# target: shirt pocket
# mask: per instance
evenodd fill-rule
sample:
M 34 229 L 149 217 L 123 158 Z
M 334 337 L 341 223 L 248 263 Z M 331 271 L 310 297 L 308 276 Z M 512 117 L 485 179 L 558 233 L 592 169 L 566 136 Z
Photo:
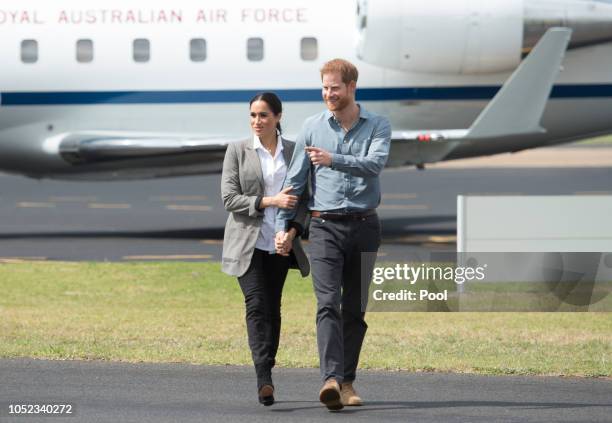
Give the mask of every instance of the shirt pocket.
M 351 154 L 355 156 L 366 156 L 371 142 L 371 137 L 366 138 L 359 138 L 353 139 L 351 143 L 350 150 Z

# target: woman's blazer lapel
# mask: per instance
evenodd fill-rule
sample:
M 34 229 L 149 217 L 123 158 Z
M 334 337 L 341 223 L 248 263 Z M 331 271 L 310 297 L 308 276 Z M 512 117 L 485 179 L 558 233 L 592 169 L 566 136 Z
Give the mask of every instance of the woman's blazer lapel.
M 249 167 L 248 171 L 254 171 L 260 184 L 261 190 L 263 193 L 265 190 L 265 186 L 261 164 L 258 154 L 253 145 L 253 141 L 251 140 L 245 145 L 245 154 L 247 157 Z

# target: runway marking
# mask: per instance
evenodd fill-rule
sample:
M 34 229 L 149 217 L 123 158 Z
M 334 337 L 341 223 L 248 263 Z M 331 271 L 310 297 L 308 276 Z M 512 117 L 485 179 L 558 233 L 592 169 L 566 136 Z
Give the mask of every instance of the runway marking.
M 92 209 L 130 209 L 131 205 L 130 204 L 120 203 L 114 203 L 116 204 L 108 203 L 91 203 L 87 206 Z
M 601 195 L 612 195 L 612 191 L 581 191 L 573 193 L 576 195 L 581 195 L 579 196 L 586 195 L 592 195 L 596 196 Z
M 159 201 L 163 202 L 182 201 L 204 201 L 208 199 L 208 196 L 204 195 L 192 195 L 190 196 L 156 196 L 150 197 L 149 201 Z
M 469 196 L 516 196 L 523 195 L 523 193 L 517 192 L 482 192 L 480 193 L 470 193 L 464 194 L 462 195 Z
M 214 257 L 211 255 L 135 255 L 133 256 L 123 256 L 123 260 L 187 260 L 210 259 Z
M 19 202 L 18 204 L 17 202 L 17 207 L 26 208 L 52 208 L 56 207 L 56 204 L 48 202 Z
M 210 245 L 219 245 L 223 244 L 223 240 L 212 239 L 208 239 L 207 240 L 203 240 L 199 241 L 203 244 Z
M 49 201 L 56 202 L 94 202 L 98 200 L 97 197 L 93 196 L 54 196 L 49 198 Z
M 383 204 L 379 206 L 379 209 L 386 210 L 429 210 L 430 206 L 423 204 L 408 204 L 406 205 L 402 204 Z
M 543 148 L 524 151 L 512 154 L 501 154 L 490 156 L 440 162 L 429 166 L 434 169 L 453 169 L 472 168 L 477 169 L 494 168 L 498 169 L 521 168 L 609 168 L 612 162 L 612 148 L 561 148 Z
M 419 196 L 415 193 L 384 193 L 386 194 L 382 194 L 382 199 L 388 199 L 401 200 L 414 199 L 418 197 Z
M 169 210 L 178 211 L 209 211 L 213 208 L 211 206 L 197 205 L 168 205 L 165 207 Z
M 0 257 L 0 263 L 7 264 L 22 263 L 26 263 L 32 261 L 44 261 L 48 259 L 47 257 Z
M 456 243 L 456 236 L 452 235 L 445 236 L 443 235 L 415 235 L 411 236 L 408 236 L 392 238 L 387 239 L 386 241 L 392 243 L 398 243 L 421 244 L 449 244 Z
M 434 243 L 456 243 L 457 239 L 457 237 L 453 235 L 448 235 L 450 236 L 430 236 L 428 239 L 429 242 Z

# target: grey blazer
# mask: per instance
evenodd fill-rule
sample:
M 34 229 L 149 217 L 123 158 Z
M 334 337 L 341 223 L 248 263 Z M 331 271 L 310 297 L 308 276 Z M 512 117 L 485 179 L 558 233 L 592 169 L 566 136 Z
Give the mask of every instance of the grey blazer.
M 259 157 L 253 146 L 253 140 L 249 140 L 228 145 L 224 160 L 221 182 L 221 194 L 225 209 L 230 212 L 225 227 L 222 258 L 222 271 L 230 275 L 241 276 L 248 270 L 263 220 L 264 213 L 255 207 L 264 195 L 264 183 L 263 174 Z M 302 276 L 307 276 L 310 271 L 310 265 L 301 245 L 300 237 L 296 237 L 293 242 L 292 249 L 292 267 L 298 267 Z M 307 205 L 309 198 L 309 194 L 306 189 L 298 204 L 297 214 L 294 221 L 304 227 L 308 212 Z M 292 157 L 295 144 L 281 137 L 283 145 L 283 154 L 288 168 Z

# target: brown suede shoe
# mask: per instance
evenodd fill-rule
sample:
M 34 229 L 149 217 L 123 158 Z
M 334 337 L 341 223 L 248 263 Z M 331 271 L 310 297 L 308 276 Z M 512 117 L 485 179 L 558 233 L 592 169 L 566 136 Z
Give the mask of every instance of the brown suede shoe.
M 265 406 L 269 406 L 273 405 L 275 400 L 273 395 L 274 393 L 274 388 L 273 386 L 269 384 L 265 384 L 259 389 L 258 394 L 258 398 L 259 402 Z
M 326 380 L 323 386 L 320 391 L 319 396 L 320 401 L 331 411 L 337 411 L 342 409 L 343 405 L 341 399 L 340 391 L 340 387 L 338 383 L 334 378 L 331 378 Z
M 341 387 L 341 401 L 344 406 L 362 406 L 363 404 L 362 400 L 356 392 L 351 381 L 347 383 L 343 383 Z

